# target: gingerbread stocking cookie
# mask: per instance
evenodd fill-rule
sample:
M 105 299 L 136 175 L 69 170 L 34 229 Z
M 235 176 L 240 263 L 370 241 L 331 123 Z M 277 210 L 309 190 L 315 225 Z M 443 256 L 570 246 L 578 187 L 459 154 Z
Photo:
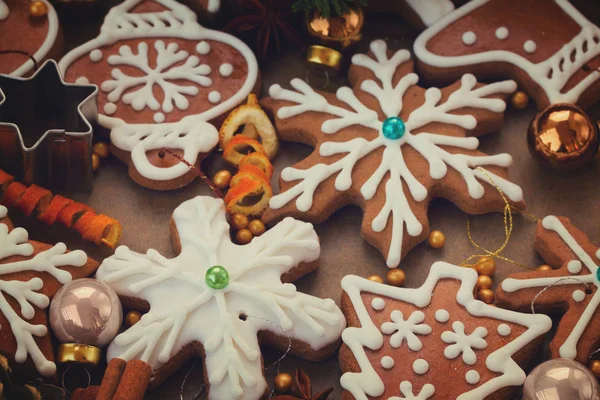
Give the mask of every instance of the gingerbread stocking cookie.
M 7 216 L 7 209 L 0 204 L 0 352 L 8 358 L 12 369 L 24 374 L 33 375 L 35 371 L 44 376 L 52 376 L 56 370 L 46 311 L 52 297 L 62 285 L 74 279 L 86 277 L 94 273 L 99 264 L 87 257 L 83 251 L 79 250 L 68 252 L 64 243 L 59 243 L 53 246 L 29 240 L 27 231 L 22 228 L 14 228 Z
M 473 269 L 460 267 L 443 262 L 438 262 L 432 265 L 429 275 L 423 285 L 417 289 L 388 286 L 355 276 L 346 276 L 342 281 L 343 293 L 342 308 L 348 322 L 348 328 L 344 330 L 342 337 L 344 344 L 340 352 L 340 361 L 343 374 L 340 382 L 345 391 L 342 396 L 343 400 L 385 399 L 389 400 L 414 399 L 502 400 L 516 398 L 515 393 L 527 377 L 520 366 L 525 366 L 534 358 L 537 345 L 543 341 L 543 336 L 552 326 L 551 319 L 542 314 L 530 315 L 502 309 L 484 303 L 473 298 L 478 275 Z
M 34 71 L 34 67 L 41 65 L 45 59 L 59 56 L 62 49 L 62 42 L 59 37 L 59 21 L 53 6 L 46 0 L 37 0 L 35 5 L 30 0 L 0 0 L 0 74 L 8 74 L 19 77 L 29 75 Z
M 453 12 L 421 34 L 416 41 L 414 47 L 415 53 L 420 61 L 419 69 L 426 77 L 436 81 L 449 81 L 466 72 L 474 73 L 476 76 L 495 79 L 508 77 L 516 80 L 535 100 L 540 110 L 555 103 L 572 103 L 584 108 L 600 101 L 600 29 L 589 21 L 566 0 L 474 0 Z
M 427 209 L 432 197 L 445 197 L 466 212 L 477 214 L 503 210 L 504 202 L 489 182 L 490 177 L 513 203 L 522 203 L 522 190 L 506 179 L 506 168 L 513 162 L 509 154 L 489 156 L 477 151 L 479 141 L 474 137 L 500 129 L 505 108 L 504 95 L 515 90 L 516 84 L 510 81 L 481 86 L 472 75 L 464 75 L 460 81 L 444 89 L 432 88 L 426 90 L 416 85 L 418 80 L 408 50 L 388 51 L 385 41 L 378 40 L 371 43 L 371 54 L 354 56 L 349 76 L 354 89 L 343 87 L 334 95 L 315 91 L 300 79 L 291 80 L 293 91 L 274 84 L 270 89 L 270 97 L 262 102 L 275 117 L 277 131 L 282 139 L 304 143 L 315 148 L 313 153 L 295 166 L 283 170 L 281 176 L 281 193 L 273 197 L 264 216 L 265 221 L 272 222 L 289 215 L 319 223 L 338 209 L 350 203 L 358 205 L 364 209 L 362 235 L 383 253 L 389 267 L 395 267 L 409 250 L 428 236 Z
M 253 53 L 243 42 L 228 34 L 207 29 L 198 24 L 196 16 L 190 9 L 174 0 L 128 0 L 111 9 L 106 17 L 99 36 L 68 53 L 59 63 L 67 81 L 95 83 L 99 86 L 99 124 L 110 131 L 111 140 L 116 155 L 128 164 L 130 176 L 141 185 L 158 190 L 168 190 L 184 186 L 198 176 L 185 164 L 174 157 L 163 154 L 159 149 L 168 148 L 178 152 L 189 164 L 199 164 L 201 156 L 211 151 L 218 142 L 218 131 L 210 122 L 221 119 L 229 110 L 246 101 L 247 95 L 258 88 L 258 67 Z
M 586 235 L 574 226 L 569 219 L 563 217 L 547 216 L 538 225 L 535 240 L 535 249 L 547 263 L 557 268 L 551 271 L 536 271 L 513 274 L 502 282 L 497 291 L 497 304 L 503 307 L 529 312 L 533 310 L 538 313 L 563 314 L 555 336 L 550 344 L 552 357 L 574 359 L 586 366 L 591 353 L 600 347 L 600 289 L 600 249 L 590 241 Z
M 289 345 L 292 353 L 317 362 L 329 356 L 338 348 L 340 335 L 346 324 L 341 312 L 332 299 L 321 299 L 298 292 L 291 282 L 316 268 L 320 252 L 319 240 L 312 226 L 289 217 L 244 247 L 231 243 L 223 200 L 206 197 L 197 197 L 180 205 L 172 215 L 172 231 L 174 244 L 180 255 L 170 260 L 151 250 L 144 254 L 134 252 L 123 246 L 117 249 L 115 255 L 105 260 L 98 271 L 97 278 L 115 289 L 125 302 L 149 305 L 149 310 L 140 321 L 114 339 L 108 350 L 108 358 L 140 359 L 150 364 L 154 372 L 153 385 L 159 384 L 192 356 L 203 356 L 209 400 L 260 399 L 269 388 L 265 381 L 260 346 L 267 344 L 286 351 Z

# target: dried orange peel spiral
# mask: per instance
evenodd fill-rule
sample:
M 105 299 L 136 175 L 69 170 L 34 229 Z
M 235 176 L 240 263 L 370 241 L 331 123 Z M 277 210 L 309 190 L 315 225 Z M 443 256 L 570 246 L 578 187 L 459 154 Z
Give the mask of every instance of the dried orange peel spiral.
M 273 167 L 270 161 L 266 155 L 258 152 L 254 152 L 256 153 L 251 153 L 243 157 L 240 161 L 239 165 L 240 169 L 247 165 L 252 165 L 260 169 L 265 174 L 268 181 L 270 180 L 273 174 Z
M 273 195 L 272 189 L 264 172 L 258 167 L 249 164 L 241 167 L 238 173 L 231 179 L 231 186 L 225 197 L 226 208 L 229 213 L 240 213 L 250 216 L 256 216 L 261 215 L 268 205 L 269 201 Z
M 230 142 L 237 137 L 243 137 L 254 140 L 260 139 L 264 152 L 270 160 L 275 156 L 278 150 L 279 144 L 278 138 L 274 127 L 266 113 L 261 108 L 255 95 L 250 93 L 247 104 L 239 106 L 231 112 L 222 125 L 219 131 L 219 141 L 221 149 L 226 149 Z M 237 165 L 238 160 L 234 165 Z M 242 128 L 241 132 L 238 131 Z
M 249 154 L 256 153 L 265 154 L 263 147 L 258 141 L 248 138 L 244 136 L 238 135 L 231 140 L 225 148 L 223 154 L 223 158 L 228 162 L 238 167 L 242 159 Z

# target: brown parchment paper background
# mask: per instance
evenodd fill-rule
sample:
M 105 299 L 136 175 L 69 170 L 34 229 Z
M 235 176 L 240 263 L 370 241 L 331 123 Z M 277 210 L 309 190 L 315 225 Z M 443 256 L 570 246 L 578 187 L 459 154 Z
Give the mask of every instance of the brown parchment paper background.
M 515 160 L 509 171 L 511 180 L 523 187 L 529 211 L 539 217 L 550 214 L 567 216 L 596 243 L 600 244 L 600 159 L 577 172 L 559 172 L 543 168 L 529 154 L 525 137 L 528 124 L 537 112 L 532 104 L 527 110 L 519 111 L 509 108 L 502 131 L 480 139 L 482 151 L 492 154 L 508 151 Z M 169 220 L 173 211 L 180 203 L 197 195 L 212 195 L 200 178 L 184 189 L 170 192 L 155 192 L 139 186 L 128 177 L 126 165 L 112 157 L 103 161 L 95 176 L 93 192 L 89 194 L 72 194 L 73 198 L 121 221 L 124 229 L 121 243 L 141 253 L 152 247 L 167 257 L 174 256 L 169 231 Z M 299 290 L 320 297 L 331 297 L 339 304 L 341 278 L 348 274 L 367 276 L 373 274 L 384 276 L 388 270 L 381 254 L 362 239 L 359 233 L 362 216 L 358 207 L 348 207 L 339 211 L 326 222 L 315 227 L 321 239 L 321 266 L 319 270 L 296 282 Z M 440 260 L 458 263 L 475 252 L 466 235 L 466 216 L 448 201 L 435 200 L 429 210 L 430 228 L 443 231 L 447 239 L 445 247 L 440 250 L 431 249 L 423 243 L 411 251 L 401 264 L 407 275 L 406 287 L 417 287 L 424 281 L 433 262 Z M 369 41 L 376 38 L 385 38 L 393 49 L 405 47 L 410 49 L 417 32 L 395 15 L 368 14 L 363 39 L 356 50 L 367 51 Z M 10 215 L 16 225 L 27 228 L 32 239 L 48 242 L 64 241 L 71 249 L 82 248 L 98 261 L 112 254 L 110 250 L 89 245 L 61 226 L 48 227 L 11 210 Z M 314 393 L 332 385 L 336 388 L 330 399 L 338 399 L 340 370 L 336 356 L 322 363 L 311 363 L 289 355 L 279 366 L 280 371 L 293 374 L 296 367 L 303 367 L 311 376 Z M 294 77 L 307 77 L 303 53 L 293 50 L 273 58 L 262 69 L 264 95 L 272 83 L 286 85 Z M 538 266 L 542 262 L 533 251 L 534 222 L 523 216 L 515 216 L 512 240 L 503 255 L 530 266 Z M 503 242 L 503 223 L 501 214 L 471 217 L 473 235 L 482 244 L 492 249 Z M 62 21 L 70 49 L 96 36 L 104 15 L 96 13 L 78 21 Z M 283 143 L 274 163 L 276 170 L 272 182 L 277 192 L 279 171 L 295 163 L 308 155 L 311 149 L 300 145 Z M 146 395 L 146 399 L 179 399 L 182 381 L 194 363 L 190 362 L 157 390 Z M 202 361 L 197 360 L 185 386 L 186 399 L 202 386 Z M 573 3 L 596 23 L 600 23 L 600 1 L 580 0 Z M 209 176 L 223 166 L 220 154 L 215 154 L 204 161 L 203 167 Z M 520 268 L 505 262 L 498 262 L 494 284 Z M 276 351 L 264 350 L 265 365 L 269 365 L 280 356 Z M 333 91 L 347 80 L 343 75 L 333 79 L 326 90 Z M 266 373 L 270 383 L 277 370 L 275 366 Z M 600 117 L 598 110 L 591 110 L 594 117 Z M 312 83 L 318 78 L 310 75 Z

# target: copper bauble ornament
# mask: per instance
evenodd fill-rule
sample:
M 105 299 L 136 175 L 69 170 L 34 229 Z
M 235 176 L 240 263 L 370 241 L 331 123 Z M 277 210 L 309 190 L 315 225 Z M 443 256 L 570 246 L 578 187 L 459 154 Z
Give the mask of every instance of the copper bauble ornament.
M 557 358 L 544 362 L 533 369 L 524 382 L 523 393 L 523 400 L 563 400 L 567 399 L 588 400 L 596 400 L 600 399 L 600 387 L 594 375 L 582 365 L 574 361 L 561 358 Z
M 261 221 L 261 220 L 257 219 L 249 222 L 248 227 L 248 229 L 252 234 L 255 237 L 262 235 L 266 230 L 265 224 Z
M 110 148 L 108 144 L 104 142 L 97 142 L 97 143 L 93 145 L 92 149 L 93 153 L 98 155 L 101 159 L 107 158 L 110 154 Z
M 536 269 L 538 271 L 545 272 L 553 270 L 553 268 L 549 265 L 545 264 L 540 266 Z
M 526 109 L 529 103 L 529 96 L 523 91 L 516 91 L 511 97 L 511 105 L 516 109 L 521 110 Z
M 388 271 L 386 276 L 388 284 L 394 286 L 401 286 L 404 284 L 406 276 L 404 271 L 402 269 L 398 268 L 393 268 Z
M 428 244 L 433 248 L 434 248 L 438 249 L 443 247 L 445 243 L 445 236 L 442 231 L 436 230 L 432 230 L 434 231 L 431 231 L 428 237 Z
M 590 370 L 595 376 L 596 378 L 600 379 L 600 360 L 598 360 L 594 359 L 589 362 L 588 366 Z
M 598 125 L 580 108 L 571 104 L 556 104 L 550 106 L 538 114 L 531 123 L 528 130 L 528 143 L 531 153 L 536 157 L 552 167 L 559 169 L 571 169 L 579 167 L 593 159 L 598 149 L 599 143 L 598 134 Z
M 34 1 L 29 5 L 30 13 L 33 17 L 41 17 L 47 15 L 48 10 L 46 5 L 44 2 L 40 1 Z
M 476 286 L 478 290 L 487 289 L 491 289 L 493 284 L 493 282 L 492 278 L 486 275 L 479 275 L 477 281 Z
M 228 188 L 231 180 L 232 176 L 231 172 L 227 170 L 221 170 L 216 173 L 215 174 L 213 178 L 213 182 L 216 187 L 220 189 L 224 189 Z
M 239 213 L 234 213 L 231 217 L 231 226 L 232 226 L 234 230 L 239 230 L 243 229 L 247 227 L 249 223 L 248 217 L 246 215 Z
M 490 289 L 481 289 L 477 294 L 477 298 L 487 304 L 493 304 L 495 301 L 495 296 L 494 292 Z
M 367 277 L 368 280 L 379 283 L 383 283 L 384 282 L 383 278 L 377 275 L 371 275 Z
M 478 259 L 478 260 L 475 267 L 479 275 L 483 275 L 490 276 L 490 277 L 494 274 L 496 267 L 495 261 L 493 258 L 489 257 L 482 257 Z
M 243 245 L 247 244 L 251 242 L 253 237 L 252 233 L 247 229 L 243 229 L 239 230 L 236 234 L 236 240 L 238 244 Z
M 280 393 L 286 393 L 290 390 L 293 383 L 293 379 L 291 375 L 287 373 L 280 373 L 274 377 L 274 386 L 276 391 Z
M 130 327 L 134 325 L 140 321 L 142 317 L 142 315 L 140 312 L 136 310 L 132 310 L 132 311 L 127 312 L 124 319 L 125 323 L 128 327 Z

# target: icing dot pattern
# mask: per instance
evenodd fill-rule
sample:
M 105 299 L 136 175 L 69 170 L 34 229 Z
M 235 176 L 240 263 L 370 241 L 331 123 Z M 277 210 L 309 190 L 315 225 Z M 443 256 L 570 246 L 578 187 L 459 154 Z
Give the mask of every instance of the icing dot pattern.
M 383 310 L 385 307 L 385 302 L 382 298 L 376 297 L 378 298 L 374 298 L 371 303 L 373 309 L 379 311 Z
M 95 63 L 97 63 L 101 61 L 103 57 L 103 53 L 101 50 L 97 49 L 90 51 L 90 60 Z
M 447 322 L 449 320 L 450 316 L 448 311 L 444 309 L 440 309 L 435 312 L 435 318 L 437 322 L 443 323 Z
M 116 104 L 112 103 L 113 102 L 109 102 L 105 104 L 103 108 L 105 114 L 110 115 L 114 114 L 116 112 L 117 108 Z
M 422 375 L 426 374 L 429 370 L 429 363 L 425 360 L 421 358 L 414 360 L 413 366 L 413 370 L 416 374 L 421 375 Z
M 584 291 L 580 290 L 575 290 L 572 295 L 573 300 L 576 302 L 582 302 L 585 298 L 586 294 Z
M 568 272 L 575 275 L 576 274 L 580 273 L 582 269 L 582 263 L 578 260 L 570 260 L 567 266 Z
M 208 42 L 204 41 L 202 41 L 198 43 L 196 47 L 196 50 L 199 54 L 204 55 L 208 54 L 210 52 L 211 48 Z
M 475 370 L 469 370 L 465 375 L 465 379 L 469 384 L 474 385 L 480 382 L 480 374 Z
M 525 42 L 523 46 L 524 51 L 528 53 L 533 53 L 535 52 L 537 47 L 536 43 L 532 40 L 529 40 Z
M 471 31 L 466 31 L 462 36 L 462 40 L 465 45 L 470 46 L 476 43 L 477 38 L 475 33 Z
M 165 120 L 165 116 L 163 113 L 157 112 L 159 113 L 155 113 L 153 117 L 154 121 L 154 122 L 159 123 L 163 123 Z
M 221 94 L 217 91 L 211 91 L 208 96 L 208 100 L 213 104 L 218 103 L 221 101 Z
M 504 27 L 499 27 L 495 32 L 495 34 L 496 38 L 500 40 L 504 40 L 508 38 L 509 34 L 509 32 L 508 28 Z
M 228 63 L 224 63 L 219 67 L 219 71 L 220 75 L 224 77 L 228 77 L 232 75 L 233 71 L 233 67 L 232 65 Z
M 395 361 L 389 356 L 383 356 L 381 360 L 381 365 L 383 368 L 388 370 L 393 368 L 395 364 Z
M 506 336 L 510 335 L 511 331 L 511 329 L 509 325 L 505 324 L 500 324 L 497 329 L 498 334 L 501 336 Z

